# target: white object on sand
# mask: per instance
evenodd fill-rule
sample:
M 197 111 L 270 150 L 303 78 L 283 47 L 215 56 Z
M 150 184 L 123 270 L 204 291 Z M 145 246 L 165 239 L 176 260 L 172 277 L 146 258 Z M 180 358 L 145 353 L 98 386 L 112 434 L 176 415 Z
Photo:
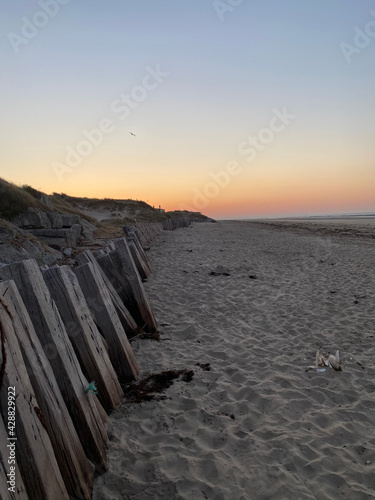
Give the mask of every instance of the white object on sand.
M 330 355 L 328 359 L 329 363 L 330 366 L 336 370 L 341 370 L 340 361 L 339 352 L 337 349 L 335 356 L 331 355 Z
M 307 368 L 320 372 L 324 372 L 325 370 L 326 369 L 321 367 L 330 367 L 337 371 L 341 371 L 342 369 L 340 363 L 339 349 L 338 351 L 337 349 L 335 356 L 331 355 L 327 358 L 317 350 L 316 355 L 316 363 L 314 366 L 310 366 Z

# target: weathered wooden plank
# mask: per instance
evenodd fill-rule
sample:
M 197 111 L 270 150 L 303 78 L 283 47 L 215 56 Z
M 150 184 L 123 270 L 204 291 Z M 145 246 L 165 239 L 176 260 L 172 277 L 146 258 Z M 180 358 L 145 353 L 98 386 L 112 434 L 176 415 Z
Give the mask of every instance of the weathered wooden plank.
M 146 263 L 149 269 L 151 269 L 151 265 L 148 257 L 147 254 L 143 248 L 137 237 L 136 233 L 132 230 L 127 237 L 128 242 L 133 241 L 137 248 L 142 258 Z
M 130 251 L 138 272 L 142 280 L 146 280 L 148 277 L 151 271 L 147 264 L 140 254 L 133 240 L 129 239 L 128 244 Z
M 66 487 L 70 497 L 85 499 L 90 499 L 93 485 L 94 467 L 86 456 L 58 385 L 50 363 L 45 353 L 14 281 L 0 282 L 0 296 L 6 309 L 10 312 L 12 327 L 22 353 L 29 378 L 40 409 L 44 417 L 44 422 Z
M 137 324 L 126 307 L 117 290 L 121 290 L 121 286 L 115 281 L 112 282 L 98 263 L 91 251 L 87 251 L 80 254 L 76 257 L 76 263 L 79 265 L 83 265 L 90 262 L 95 266 L 100 273 L 109 291 L 113 303 L 122 325 L 128 337 L 130 338 L 138 332 Z
M 131 283 L 121 271 L 121 262 L 118 254 L 115 250 L 97 259 L 97 262 L 109 281 L 111 282 L 120 298 L 131 315 L 138 326 L 140 322 L 140 315 L 136 308 L 136 304 L 134 298 Z
M 123 229 L 126 235 L 126 236 L 130 236 L 132 232 L 134 232 L 143 248 L 148 247 L 151 241 L 159 234 L 163 231 L 163 227 L 162 223 L 138 223 L 134 226 L 124 226 Z
M 148 246 L 150 242 L 149 237 L 147 237 L 145 233 L 140 226 L 136 225 L 136 226 L 130 228 L 136 233 L 136 235 L 140 242 L 143 247 L 147 247 Z M 126 235 L 128 234 L 128 230 L 129 226 L 124 226 L 124 228 L 123 229 Z
M 99 269 L 90 262 L 81 266 L 74 267 L 74 270 L 95 322 L 100 332 L 107 341 L 109 357 L 121 382 L 125 383 L 136 379 L 140 371 L 139 367 L 113 304 L 108 290 L 104 282 Z
M 167 219 L 162 222 L 163 229 L 166 230 L 173 230 L 184 227 L 187 227 L 191 225 L 191 220 L 187 218 L 181 217 L 179 218 Z
M 68 266 L 53 267 L 43 272 L 44 279 L 57 306 L 84 373 L 88 380 L 95 381 L 98 392 L 98 398 L 105 409 L 109 411 L 115 409 L 120 403 L 123 396 L 123 392 L 119 383 L 101 336 L 95 324 L 76 276 Z
M 10 450 L 7 445 L 9 444 L 8 435 L 1 414 L 0 415 L 0 500 L 28 500 L 28 497 L 18 463 L 16 458 L 10 457 Z M 15 484 L 11 483 L 12 477 L 8 475 L 11 471 L 10 466 L 14 467 L 15 479 Z
M 1 366 L 0 409 L 3 421 L 7 422 L 8 414 L 8 387 L 15 388 L 10 392 L 16 396 L 14 400 L 16 416 L 15 435 L 17 441 L 8 441 L 9 445 L 13 442 L 16 459 L 26 488 L 29 499 L 52 500 L 68 500 L 69 496 L 59 469 L 54 453 L 50 439 L 42 421 L 42 416 L 39 412 L 39 403 L 35 396 L 27 371 L 15 331 L 12 324 L 12 314 L 3 300 L 4 289 L 0 296 L 0 313 L 1 335 L 0 366 Z
M 112 241 L 107 244 L 109 245 L 106 245 L 105 249 L 106 253 L 110 253 L 108 252 L 115 250 L 115 246 L 113 242 L 114 241 Z
M 158 331 L 158 327 L 147 297 L 144 288 L 132 257 L 127 243 L 124 238 L 114 239 L 117 254 L 120 262 L 120 266 L 117 270 L 121 273 L 124 282 L 127 281 L 130 285 L 132 301 L 133 301 L 132 308 L 129 307 L 130 312 L 141 328 L 153 332 Z
M 89 383 L 83 373 L 55 303 L 52 299 L 35 260 L 29 260 L 11 264 L 0 269 L 0 278 L 14 280 L 18 288 L 44 350 L 50 362 L 62 394 L 86 454 L 99 471 L 106 469 L 106 452 L 107 434 L 100 414 L 97 409 L 97 403 L 84 392 Z
M 123 237 L 118 240 L 115 240 L 116 250 L 98 259 L 98 262 L 108 277 L 115 286 L 122 300 L 140 328 L 152 332 L 157 330 L 157 324 L 146 295 L 138 272 L 128 246 Z
M 149 245 L 155 236 L 155 228 L 149 224 L 145 223 L 135 226 L 142 232 L 146 239 Z

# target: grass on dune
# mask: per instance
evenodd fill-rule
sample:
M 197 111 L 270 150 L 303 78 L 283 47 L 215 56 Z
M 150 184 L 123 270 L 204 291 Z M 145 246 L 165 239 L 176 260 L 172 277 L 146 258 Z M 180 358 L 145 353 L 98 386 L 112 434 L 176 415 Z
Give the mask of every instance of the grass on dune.
M 74 213 L 94 224 L 99 227 L 108 227 L 119 228 L 126 224 L 133 224 L 136 222 L 161 222 L 168 219 L 178 217 L 193 217 L 196 219 L 206 220 L 206 217 L 199 213 L 195 213 L 183 211 L 162 212 L 143 201 L 130 199 L 120 200 L 122 199 L 74 197 L 64 194 L 53 193 L 50 197 L 53 205 L 53 210 L 59 213 Z M 43 192 L 28 185 L 19 186 L 0 178 L 0 219 L 11 220 L 31 207 L 37 208 L 46 212 L 52 210 L 40 201 Z M 99 222 L 94 218 L 85 213 L 86 210 L 99 210 L 108 211 L 109 215 L 108 219 Z M 123 214 L 123 217 L 118 215 Z
M 43 210 L 44 205 L 25 189 L 19 187 L 12 183 L 0 178 L 0 217 L 9 221 L 21 213 L 26 211 L 30 207 L 38 208 Z

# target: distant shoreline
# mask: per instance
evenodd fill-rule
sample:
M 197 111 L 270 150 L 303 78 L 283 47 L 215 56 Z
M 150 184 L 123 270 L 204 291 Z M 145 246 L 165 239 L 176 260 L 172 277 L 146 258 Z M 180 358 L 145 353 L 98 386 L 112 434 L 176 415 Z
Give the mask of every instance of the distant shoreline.
M 296 216 L 274 217 L 262 217 L 250 218 L 216 219 L 219 220 L 234 220 L 254 222 L 279 222 L 290 221 L 301 222 L 310 221 L 329 222 L 327 223 L 336 222 L 343 222 L 352 221 L 356 223 L 361 222 L 365 222 L 375 220 L 375 212 L 367 212 L 369 213 L 346 214 L 332 214 L 316 215 Z
M 246 223 L 267 228 L 272 228 L 277 230 L 288 231 L 303 235 L 311 235 L 333 237 L 358 238 L 370 240 L 375 240 L 375 215 L 366 218 L 360 217 L 344 217 L 340 218 L 334 217 L 308 218 L 260 219 L 224 220 L 218 222 Z
M 361 216 L 323 217 L 317 217 L 295 218 L 271 219 L 264 219 L 252 220 L 252 222 L 260 222 L 281 223 L 302 224 L 306 223 L 311 224 L 322 225 L 329 224 L 327 225 L 335 224 L 344 225 L 346 224 L 354 226 L 371 227 L 375 227 L 375 213 L 374 215 L 363 217 L 365 216 Z

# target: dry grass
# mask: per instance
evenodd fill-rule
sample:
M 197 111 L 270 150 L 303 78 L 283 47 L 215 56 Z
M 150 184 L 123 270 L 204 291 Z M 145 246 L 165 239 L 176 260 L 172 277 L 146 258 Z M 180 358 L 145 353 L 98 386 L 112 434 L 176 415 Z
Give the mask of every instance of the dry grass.
M 26 211 L 30 207 L 34 207 L 43 210 L 46 208 L 39 200 L 36 200 L 32 194 L 26 190 L 19 187 L 12 183 L 0 178 L 0 217 L 9 221 L 21 213 Z
M 199 212 L 193 212 L 176 210 L 174 211 L 170 211 L 166 213 L 169 219 L 170 218 L 182 218 L 180 217 L 187 218 L 193 218 L 196 220 L 206 221 L 208 217 L 204 215 Z
M 113 231 L 122 230 L 122 226 L 126 224 L 133 224 L 143 222 L 161 222 L 167 219 L 178 217 L 194 217 L 195 220 L 199 219 L 204 220 L 207 218 L 201 214 L 183 211 L 161 212 L 145 202 L 137 200 L 129 199 L 124 200 L 105 198 L 101 199 L 80 197 L 74 197 L 64 194 L 53 193 L 50 197 L 52 202 L 54 211 L 61 213 L 72 213 L 76 214 L 102 229 L 105 234 L 107 232 L 106 228 Z M 44 193 L 28 185 L 19 187 L 0 178 L 0 218 L 11 220 L 18 215 L 26 211 L 30 206 L 47 212 L 51 210 L 39 200 Z M 83 210 L 106 210 L 110 213 L 123 212 L 127 214 L 125 218 L 117 217 L 109 218 L 100 222 L 83 212 Z
M 75 207 L 77 206 L 72 205 L 65 197 L 65 195 L 61 194 L 54 193 L 50 197 L 53 204 L 54 210 L 60 213 L 73 213 L 80 216 L 81 218 L 85 219 L 95 225 L 99 224 L 97 220 L 89 216 L 80 210 Z
M 7 220 L 0 218 L 0 227 L 5 227 L 9 228 L 10 226 L 9 222 Z

